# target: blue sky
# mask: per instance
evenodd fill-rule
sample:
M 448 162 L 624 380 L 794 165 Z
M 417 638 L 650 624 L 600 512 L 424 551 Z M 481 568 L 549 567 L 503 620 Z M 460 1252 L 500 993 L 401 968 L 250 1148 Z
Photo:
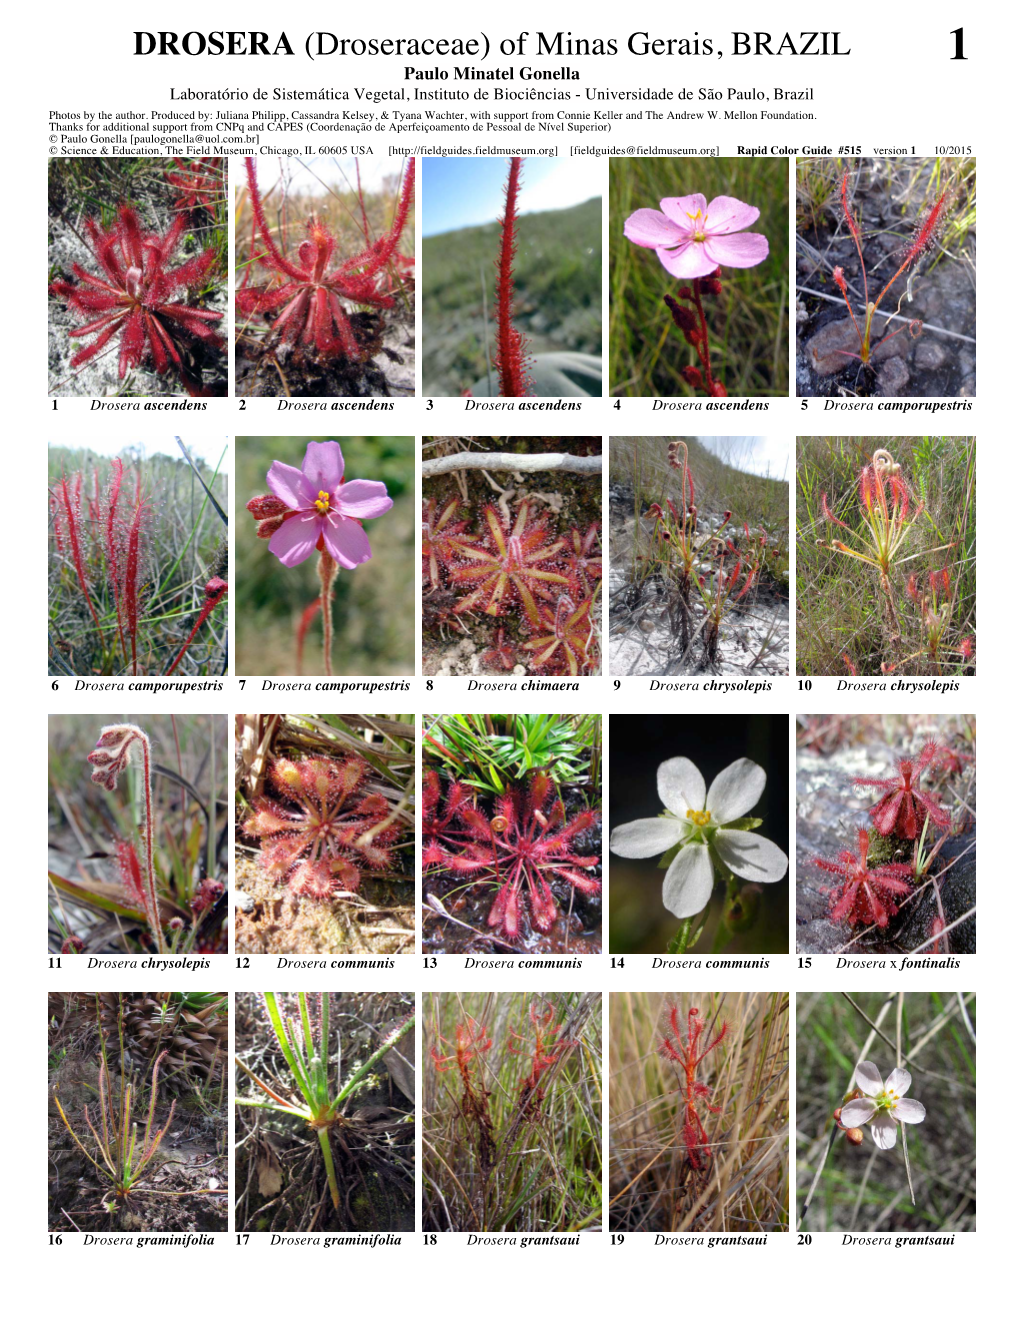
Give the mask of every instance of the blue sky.
M 428 158 L 422 161 L 421 215 L 423 237 L 495 221 L 503 213 L 504 189 L 509 167 L 509 157 L 462 157 L 458 158 Z M 554 210 L 568 208 L 601 194 L 605 163 L 595 158 L 556 159 L 526 158 L 523 165 L 518 213 Z
M 738 470 L 770 477 L 777 480 L 789 481 L 790 448 L 788 440 L 772 437 L 750 436 L 698 436 L 698 440 L 708 450 L 730 466 Z

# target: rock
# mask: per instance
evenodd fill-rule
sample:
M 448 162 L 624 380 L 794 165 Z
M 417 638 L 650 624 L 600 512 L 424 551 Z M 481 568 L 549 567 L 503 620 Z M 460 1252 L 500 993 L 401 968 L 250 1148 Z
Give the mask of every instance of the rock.
M 894 397 L 903 394 L 909 384 L 910 376 L 909 370 L 901 358 L 895 356 L 883 364 L 878 373 L 876 394 L 885 397 Z
M 925 370 L 933 370 L 941 366 L 946 360 L 947 355 L 945 350 L 937 340 L 926 335 L 918 344 L 915 350 L 913 361 L 916 367 Z
M 860 339 L 852 321 L 848 319 L 828 323 L 807 342 L 806 349 L 809 361 L 817 376 L 833 375 L 843 370 L 850 363 L 852 356 L 860 353 Z

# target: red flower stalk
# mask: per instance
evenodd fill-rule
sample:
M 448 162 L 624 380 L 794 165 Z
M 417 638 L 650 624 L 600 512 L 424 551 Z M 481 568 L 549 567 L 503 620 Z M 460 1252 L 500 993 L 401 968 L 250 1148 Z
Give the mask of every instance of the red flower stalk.
M 920 789 L 918 782 L 927 768 L 945 756 L 945 749 L 930 741 L 915 760 L 900 761 L 899 775 L 888 778 L 874 778 L 854 777 L 854 785 L 885 789 L 883 796 L 869 811 L 876 829 L 883 836 L 894 835 L 899 838 L 913 840 L 919 836 L 928 817 L 938 828 L 949 829 L 952 820 L 935 793 Z
M 497 348 L 495 361 L 500 381 L 500 393 L 502 397 L 524 397 L 530 393 L 533 381 L 527 371 L 524 338 L 514 326 L 512 321 L 514 289 L 513 264 L 517 248 L 517 207 L 523 158 L 511 157 L 509 174 L 505 190 L 506 201 L 504 214 L 500 221 L 502 229 L 500 254 L 498 259 L 495 315 L 497 323 Z
M 253 813 L 243 824 L 244 833 L 261 841 L 263 862 L 270 877 L 286 881 L 293 893 L 320 899 L 330 898 L 336 892 L 354 892 L 360 887 L 361 866 L 380 873 L 392 867 L 390 846 L 400 833 L 400 824 L 392 820 L 390 804 L 381 793 L 359 791 L 370 772 L 369 764 L 355 754 L 341 758 L 318 757 L 298 762 L 276 757 L 267 778 L 283 802 L 264 797 L 253 802 Z
M 848 920 L 850 926 L 874 924 L 884 929 L 898 910 L 897 899 L 911 892 L 914 867 L 904 863 L 887 863 L 869 868 L 868 855 L 870 842 L 868 832 L 862 828 L 858 833 L 858 853 L 848 850 L 841 851 L 835 859 L 816 858 L 814 864 L 821 869 L 840 877 L 840 886 L 828 891 L 830 916 L 833 921 Z
M 681 332 L 687 343 L 694 348 L 701 363 L 701 368 L 690 366 L 683 368 L 681 373 L 692 388 L 716 397 L 727 397 L 727 391 L 724 385 L 712 375 L 707 324 L 702 299 L 703 294 L 718 295 L 722 289 L 718 266 L 713 275 L 691 279 L 691 284 L 682 286 L 677 291 L 677 296 L 664 295 L 664 300 L 671 313 L 675 325 Z M 678 299 L 690 303 L 694 310 L 682 305 Z
M 187 651 L 196 634 L 201 626 L 216 607 L 225 599 L 228 592 L 228 583 L 219 577 L 214 577 L 206 585 L 204 593 L 205 599 L 198 617 L 184 644 L 170 667 L 166 672 L 166 676 L 171 675 L 174 671 Z
M 259 191 L 254 158 L 248 157 L 245 162 L 254 221 L 265 248 L 255 258 L 284 280 L 258 288 L 248 287 L 237 289 L 235 300 L 238 313 L 246 317 L 281 312 L 272 323 L 272 332 L 283 345 L 297 347 L 323 361 L 344 357 L 358 361 L 362 351 L 342 301 L 383 309 L 395 307 L 394 299 L 380 290 L 380 280 L 400 241 L 414 193 L 415 160 L 410 158 L 390 232 L 360 252 L 335 264 L 336 236 L 314 215 L 308 220 L 306 240 L 299 246 L 297 263 L 286 257 L 274 241 Z
M 139 494 L 127 533 L 127 546 L 124 558 L 124 576 L 123 595 L 126 624 L 131 646 L 132 673 L 137 675 L 137 639 L 139 619 L 139 603 L 138 594 L 142 561 L 141 542 L 143 525 L 150 512 L 149 504 Z
M 123 476 L 123 464 L 121 459 L 115 458 L 112 463 L 112 474 L 106 516 L 105 528 L 107 559 L 107 569 L 113 586 L 119 639 L 122 653 L 126 659 L 127 654 L 122 613 L 121 590 L 121 556 L 120 529 L 117 521 L 118 505 Z
M 80 528 L 82 476 L 78 473 L 69 486 L 66 476 L 57 485 L 57 507 L 54 524 L 56 537 L 59 549 L 65 534 L 81 590 L 96 627 L 101 636 L 102 628 L 89 589 L 81 546 Z
M 296 630 L 296 673 L 300 676 L 303 672 L 303 659 L 305 642 L 308 630 L 321 608 L 321 599 L 317 597 L 303 611 Z
M 136 211 L 125 204 L 111 228 L 104 231 L 91 217 L 85 220 L 86 237 L 104 277 L 91 274 L 76 263 L 71 268 L 79 283 L 58 280 L 50 285 L 50 293 L 62 299 L 86 323 L 72 331 L 73 336 L 96 335 L 94 341 L 71 357 L 72 369 L 92 360 L 114 336 L 120 335 L 119 377 L 123 380 L 128 370 L 151 361 L 157 373 L 164 374 L 173 366 L 190 395 L 208 394 L 184 360 L 190 338 L 221 350 L 225 343 L 210 325 L 223 319 L 221 313 L 196 308 L 176 299 L 181 293 L 201 289 L 217 256 L 212 247 L 174 268 L 168 265 L 186 229 L 186 216 L 178 215 L 165 236 L 141 231 Z
M 677 1067 L 683 1074 L 681 1085 L 685 1109 L 683 1129 L 684 1141 L 692 1167 L 699 1172 L 706 1167 L 711 1155 L 707 1134 L 698 1110 L 699 1103 L 712 1113 L 720 1113 L 721 1107 L 710 1104 L 708 1087 L 697 1079 L 697 1067 L 720 1043 L 727 1034 L 727 1024 L 723 1022 L 717 1035 L 702 1049 L 701 1038 L 707 1026 L 696 1006 L 688 1010 L 686 1034 L 683 1027 L 682 1008 L 676 1000 L 666 998 L 660 1015 L 658 1051 L 663 1058 Z

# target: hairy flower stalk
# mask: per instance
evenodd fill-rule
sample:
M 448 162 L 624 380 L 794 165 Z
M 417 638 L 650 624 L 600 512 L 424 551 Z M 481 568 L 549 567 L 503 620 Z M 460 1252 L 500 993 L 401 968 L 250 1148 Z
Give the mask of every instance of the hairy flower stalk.
M 849 170 L 844 170 L 841 185 L 841 205 L 857 251 L 864 288 L 865 309 L 862 327 L 858 322 L 848 296 L 846 277 L 841 267 L 833 269 L 833 279 L 843 296 L 860 342 L 860 360 L 867 366 L 875 349 L 908 328 L 912 338 L 920 335 L 922 328 L 921 321 L 914 320 L 885 335 L 875 345 L 871 344 L 873 319 L 878 308 L 894 283 L 913 263 L 935 247 L 949 197 L 949 189 L 944 190 L 919 221 L 899 266 L 873 302 L 869 299 L 868 280 L 862 249 L 859 224 L 854 215 L 848 196 Z
M 154 813 L 151 777 L 151 745 L 148 736 L 135 724 L 108 725 L 102 729 L 95 750 L 86 758 L 93 767 L 91 780 L 109 791 L 115 791 L 120 774 L 127 768 L 132 748 L 137 745 L 142 754 L 145 826 L 144 832 L 146 861 L 143 893 L 145 914 L 156 941 L 159 954 L 166 951 L 156 884 L 154 858 Z
M 497 346 L 496 365 L 499 375 L 501 397 L 523 397 L 530 393 L 533 383 L 526 369 L 525 340 L 512 323 L 514 288 L 513 263 L 517 248 L 517 205 L 523 161 L 521 157 L 511 157 L 509 173 L 505 191 L 506 202 L 503 216 L 500 221 L 502 230 L 500 254 L 497 264 L 498 275 L 496 293 Z
M 80 530 L 82 476 L 79 472 L 69 485 L 66 475 L 57 485 L 58 506 L 55 523 L 59 546 L 62 535 L 66 536 L 81 591 L 98 632 L 102 636 L 103 630 L 92 600 L 82 554 Z

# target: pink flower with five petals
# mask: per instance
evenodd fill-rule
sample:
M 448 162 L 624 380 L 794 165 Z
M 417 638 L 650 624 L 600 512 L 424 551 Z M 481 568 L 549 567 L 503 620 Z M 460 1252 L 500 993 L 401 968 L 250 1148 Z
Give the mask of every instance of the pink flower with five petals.
M 669 273 L 677 278 L 690 279 L 711 275 L 720 266 L 747 268 L 758 264 L 769 255 L 769 243 L 763 235 L 740 233 L 758 220 L 759 209 L 734 198 L 719 195 L 709 204 L 701 193 L 682 197 L 661 199 L 659 211 L 644 207 L 632 213 L 624 223 L 624 236 L 637 245 L 655 249 L 660 260 Z
M 269 548 L 287 568 L 303 562 L 315 549 L 324 550 L 339 566 L 351 570 L 372 557 L 368 538 L 361 525 L 361 519 L 379 517 L 391 509 L 393 503 L 383 482 L 361 479 L 344 482 L 344 462 L 340 446 L 336 441 L 309 442 L 301 469 L 274 460 L 265 480 L 274 498 L 259 497 L 248 506 L 259 520 L 272 514 L 275 527 L 269 540 Z M 258 512 L 250 506 L 259 505 Z

